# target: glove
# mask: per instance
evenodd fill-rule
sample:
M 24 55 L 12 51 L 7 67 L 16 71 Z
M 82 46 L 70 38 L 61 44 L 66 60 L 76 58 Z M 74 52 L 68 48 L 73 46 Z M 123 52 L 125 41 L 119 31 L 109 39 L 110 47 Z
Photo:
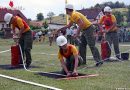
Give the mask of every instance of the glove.
M 67 74 L 67 77 L 73 76 L 72 75 L 69 71 Z
M 17 35 L 13 35 L 13 39 L 15 43 L 18 43 L 19 39 Z
M 72 74 L 73 78 L 74 77 L 78 76 L 78 72 L 76 71 L 75 70 Z

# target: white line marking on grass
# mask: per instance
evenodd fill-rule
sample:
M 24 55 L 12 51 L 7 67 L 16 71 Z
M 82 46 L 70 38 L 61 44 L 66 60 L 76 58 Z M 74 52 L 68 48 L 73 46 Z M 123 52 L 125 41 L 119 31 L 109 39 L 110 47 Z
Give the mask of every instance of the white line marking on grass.
M 0 53 L 4 53 L 10 51 L 12 49 L 8 49 L 10 50 L 0 51 Z
M 20 79 L 13 77 L 8 76 L 0 74 L 0 78 L 1 77 L 12 80 L 24 83 L 33 85 L 46 88 L 48 89 L 57 90 L 63 90 L 58 88 L 57 88 L 45 85 L 33 82 Z
M 130 46 L 130 45 L 119 45 L 122 46 Z
M 56 56 L 58 54 L 49 54 L 42 52 L 44 53 L 39 53 L 42 54 L 47 55 Z M 93 56 L 92 56 L 88 56 L 86 57 L 93 58 Z
M 42 54 L 49 55 L 56 56 L 58 54 L 49 54 L 42 52 L 44 53 L 39 53 Z

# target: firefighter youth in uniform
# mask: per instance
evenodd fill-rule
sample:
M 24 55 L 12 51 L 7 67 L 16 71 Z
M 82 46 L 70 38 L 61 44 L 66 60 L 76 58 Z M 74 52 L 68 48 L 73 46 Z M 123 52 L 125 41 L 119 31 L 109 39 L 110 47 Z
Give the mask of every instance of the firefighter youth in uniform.
M 32 42 L 32 33 L 29 26 L 28 25 L 21 17 L 17 16 L 13 16 L 13 14 L 7 13 L 6 13 L 4 17 L 5 22 L 10 25 L 13 31 L 13 35 L 16 35 L 15 30 L 15 28 L 18 28 L 19 30 L 18 36 L 19 38 L 18 42 L 20 45 L 22 49 L 23 55 L 23 57 L 26 57 L 26 67 L 29 67 L 31 63 L 32 60 L 31 56 Z
M 118 35 L 117 31 L 118 31 L 116 19 L 114 15 L 112 15 L 112 9 L 108 6 L 107 5 L 104 9 L 105 16 L 104 14 L 103 18 L 102 16 L 99 22 L 99 24 L 101 24 L 105 26 L 105 34 L 106 32 L 105 37 L 106 39 L 109 43 L 111 47 L 112 42 L 113 43 L 114 49 L 117 59 L 121 60 L 119 59 L 121 59 L 119 48 L 119 44 Z
M 72 76 L 70 75 L 77 76 L 78 75 L 77 68 L 81 63 L 82 65 L 83 60 L 82 59 L 78 54 L 78 51 L 75 46 L 71 44 L 67 44 L 67 39 L 63 36 L 59 36 L 59 38 L 58 36 L 56 40 L 58 47 L 59 45 L 58 59 L 60 60 L 62 68 L 63 68 L 62 73 L 67 75 L 68 76 Z

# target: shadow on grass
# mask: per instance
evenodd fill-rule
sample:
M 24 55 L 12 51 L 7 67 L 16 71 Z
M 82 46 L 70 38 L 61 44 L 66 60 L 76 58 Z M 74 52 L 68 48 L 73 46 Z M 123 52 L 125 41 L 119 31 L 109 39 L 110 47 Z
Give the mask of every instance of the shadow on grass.
M 79 73 L 78 76 L 70 76 L 70 77 L 66 77 L 66 76 L 64 76 L 60 71 L 56 71 L 56 72 L 50 72 L 51 74 L 48 73 L 44 73 L 44 72 L 36 73 L 36 75 L 41 75 L 41 76 L 44 76 L 49 78 L 58 79 L 59 80 L 65 79 L 66 81 L 67 79 L 74 79 L 75 78 L 77 79 L 77 78 L 85 78 L 85 76 L 87 76 L 87 74 L 82 74 L 82 73 Z M 57 75 L 57 74 L 61 74 L 61 75 Z M 63 76 L 62 75 L 63 75 Z
M 37 75 L 45 76 L 45 77 L 57 79 L 60 78 L 65 78 L 67 76 L 57 75 L 54 74 L 63 74 L 59 71 L 55 71 L 57 72 L 53 72 L 45 73 L 44 72 L 34 73 Z M 53 74 L 48 74 L 50 73 L 55 73 Z

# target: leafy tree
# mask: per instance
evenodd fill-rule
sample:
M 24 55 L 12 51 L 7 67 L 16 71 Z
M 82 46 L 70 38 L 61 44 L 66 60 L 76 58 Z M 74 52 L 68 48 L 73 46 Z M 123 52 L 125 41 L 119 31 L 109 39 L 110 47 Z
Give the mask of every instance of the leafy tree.
M 48 24 L 46 20 L 43 24 L 44 28 L 47 29 L 48 28 Z
M 128 17 L 128 22 L 130 22 L 130 4 L 128 7 L 128 12 L 127 19 Z
M 120 25 L 124 27 L 127 27 L 128 26 L 128 22 L 124 21 L 123 23 L 122 21 Z
M 116 9 L 117 8 L 120 8 L 120 4 L 118 0 L 115 4 Z
M 36 26 L 36 27 L 31 25 L 31 27 L 30 25 L 31 30 L 40 29 L 42 28 Z
M 123 8 L 127 6 L 122 2 L 117 1 L 117 2 L 114 3 L 110 1 L 111 2 L 105 2 L 101 4 L 97 4 L 93 7 L 97 7 L 104 8 L 106 6 L 110 6 L 112 8 Z
M 38 21 L 42 21 L 44 18 L 43 13 L 38 13 L 37 15 L 37 19 Z
M 120 24 L 122 23 L 123 19 L 123 14 L 122 16 L 121 12 L 117 11 L 115 13 L 114 11 L 115 18 L 116 16 L 117 24 L 121 25 Z
M 95 6 L 95 8 L 101 8 L 101 6 L 98 2 Z
M 52 17 L 55 15 L 53 12 L 49 12 L 47 15 L 50 21 L 51 24 Z

